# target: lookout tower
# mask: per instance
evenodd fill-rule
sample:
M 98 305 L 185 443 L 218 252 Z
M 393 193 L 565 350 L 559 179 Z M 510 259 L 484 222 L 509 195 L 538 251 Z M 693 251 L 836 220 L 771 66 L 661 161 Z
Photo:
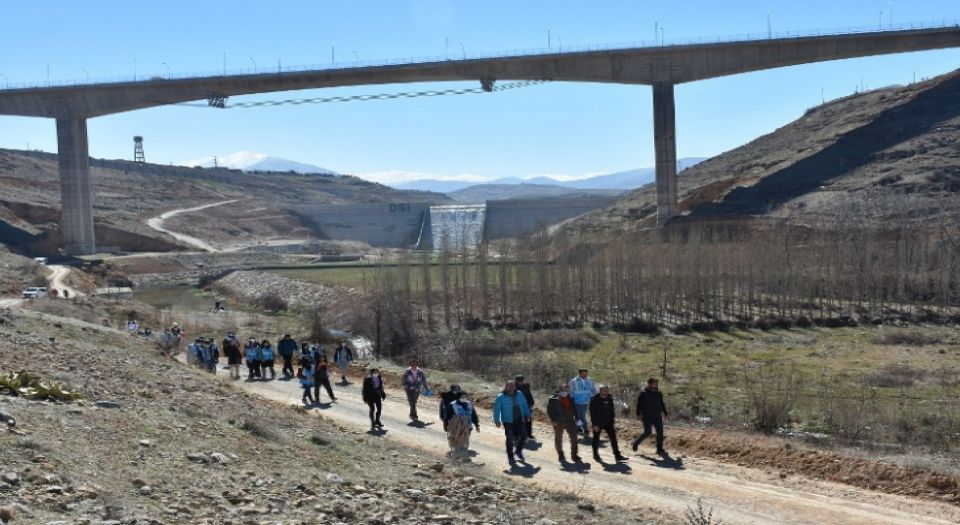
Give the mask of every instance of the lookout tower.
M 145 163 L 145 157 L 143 147 L 143 136 L 133 136 L 134 144 L 134 162 L 141 163 Z

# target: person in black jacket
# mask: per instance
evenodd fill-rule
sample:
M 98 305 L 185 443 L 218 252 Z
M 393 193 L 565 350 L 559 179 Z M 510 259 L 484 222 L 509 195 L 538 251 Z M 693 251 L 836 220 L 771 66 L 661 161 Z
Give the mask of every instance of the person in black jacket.
M 662 456 L 666 455 L 663 445 L 664 441 L 663 428 L 663 416 L 668 416 L 662 392 L 659 391 L 659 382 L 655 377 L 647 380 L 647 387 L 639 394 L 636 411 L 643 424 L 644 432 L 633 441 L 632 448 L 635 452 L 642 441 L 652 434 L 651 430 L 656 428 L 657 436 L 657 454 Z
M 516 387 L 518 392 L 522 393 L 532 413 L 535 402 L 533 394 L 532 394 L 530 385 L 525 382 L 523 375 L 517 375 L 515 378 Z M 536 441 L 532 433 L 532 422 L 533 418 L 532 417 L 527 421 L 525 423 L 526 434 L 530 441 L 536 442 Z
M 594 434 L 592 442 L 594 460 L 602 464 L 599 454 L 600 435 L 601 431 L 607 433 L 616 462 L 621 462 L 627 459 L 620 452 L 617 440 L 615 426 L 615 404 L 607 385 L 600 385 L 598 394 L 591 399 L 589 410 Z
M 362 395 L 363 401 L 369 406 L 369 415 L 371 423 L 371 430 L 375 430 L 378 428 L 384 428 L 380 420 L 382 409 L 382 402 L 386 396 L 381 376 L 376 368 L 372 368 L 364 379 L 362 387 Z
M 297 349 L 298 345 L 296 340 L 292 339 L 290 334 L 285 334 L 282 339 L 278 342 L 277 349 L 283 361 L 282 375 L 288 379 L 294 376 L 293 364 L 292 361 Z
M 462 393 L 461 387 L 457 384 L 452 384 L 449 391 L 441 393 L 441 399 L 439 405 L 439 415 L 443 424 L 443 428 L 445 432 L 448 430 L 448 424 L 453 415 L 449 405 L 456 400 L 458 395 Z
M 332 402 L 336 402 L 336 397 L 333 392 L 329 377 L 330 366 L 326 356 L 320 354 L 314 366 L 315 377 L 314 392 L 315 401 L 319 404 L 320 394 L 320 388 L 324 387 Z

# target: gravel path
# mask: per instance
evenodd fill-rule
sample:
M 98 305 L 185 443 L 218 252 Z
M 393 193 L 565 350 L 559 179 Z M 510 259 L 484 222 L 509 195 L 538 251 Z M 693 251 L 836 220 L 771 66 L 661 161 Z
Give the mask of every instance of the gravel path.
M 953 506 L 863 490 L 844 485 L 801 479 L 781 479 L 774 474 L 697 458 L 678 458 L 679 462 L 666 466 L 651 454 L 633 457 L 623 465 L 587 463 L 578 468 L 571 466 L 563 468 L 557 463 L 551 436 L 535 431 L 543 447 L 527 454 L 531 465 L 512 470 L 508 469 L 503 446 L 503 433 L 492 425 L 489 411 L 481 410 L 481 433 L 473 435 L 471 447 L 477 453 L 473 462 L 486 474 L 511 478 L 554 490 L 574 493 L 601 503 L 631 509 L 652 507 L 678 517 L 700 498 L 715 509 L 715 516 L 727 523 L 772 525 L 777 524 L 946 525 L 960 522 L 960 509 Z M 406 416 L 407 406 L 402 390 L 391 390 L 384 404 L 383 421 L 386 426 L 385 438 L 441 455 L 447 452 L 446 437 L 436 416 L 436 400 L 421 400 L 426 426 L 411 426 Z M 334 387 L 339 400 L 313 411 L 327 417 L 358 428 L 368 428 L 367 409 L 360 396 L 359 383 Z M 295 381 L 247 382 L 238 380 L 237 385 L 246 390 L 285 404 L 299 404 L 301 392 Z M 581 444 L 581 458 L 591 458 L 590 448 Z M 613 458 L 609 448 L 602 448 L 601 455 L 608 462 Z M 629 443 L 623 443 L 623 451 L 629 451 Z
M 234 199 L 188 208 L 172 210 L 164 213 L 147 221 L 148 226 L 158 231 L 169 234 L 178 240 L 201 250 L 208 252 L 215 252 L 220 250 L 203 240 L 195 237 L 169 230 L 163 227 L 163 223 L 167 219 L 180 214 L 198 211 L 218 206 L 229 204 L 238 201 Z

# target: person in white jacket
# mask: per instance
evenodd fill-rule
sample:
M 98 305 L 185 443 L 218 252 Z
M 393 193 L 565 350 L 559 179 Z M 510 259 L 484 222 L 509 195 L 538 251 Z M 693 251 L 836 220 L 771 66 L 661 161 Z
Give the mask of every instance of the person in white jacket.
M 590 427 L 587 421 L 587 414 L 589 410 L 589 405 L 591 400 L 598 392 L 593 380 L 589 378 L 587 369 L 580 369 L 578 375 L 569 381 L 568 386 L 575 405 L 577 421 L 577 426 L 584 436 L 589 438 L 590 434 Z

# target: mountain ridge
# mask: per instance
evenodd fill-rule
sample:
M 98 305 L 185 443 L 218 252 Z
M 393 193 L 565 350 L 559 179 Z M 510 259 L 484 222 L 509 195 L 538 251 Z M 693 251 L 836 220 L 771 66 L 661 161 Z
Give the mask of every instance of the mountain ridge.
M 655 176 L 655 167 L 644 167 L 631 170 L 591 176 L 575 179 L 559 179 L 547 176 L 541 176 L 524 179 L 516 176 L 498 178 L 485 182 L 433 179 L 428 178 L 418 179 L 390 185 L 396 189 L 430 191 L 445 193 L 457 192 L 475 186 L 491 185 L 532 184 L 563 187 L 572 189 L 589 190 L 634 190 L 652 182 Z M 706 157 L 686 157 L 678 160 L 678 171 L 683 171 L 690 168 L 707 159 Z
M 316 173 L 334 175 L 340 175 L 335 171 L 314 165 L 292 160 L 244 150 L 223 156 L 209 156 L 180 162 L 179 165 L 190 167 L 212 168 L 217 167 L 232 169 L 238 169 L 248 172 L 294 172 L 302 174 L 309 174 Z

